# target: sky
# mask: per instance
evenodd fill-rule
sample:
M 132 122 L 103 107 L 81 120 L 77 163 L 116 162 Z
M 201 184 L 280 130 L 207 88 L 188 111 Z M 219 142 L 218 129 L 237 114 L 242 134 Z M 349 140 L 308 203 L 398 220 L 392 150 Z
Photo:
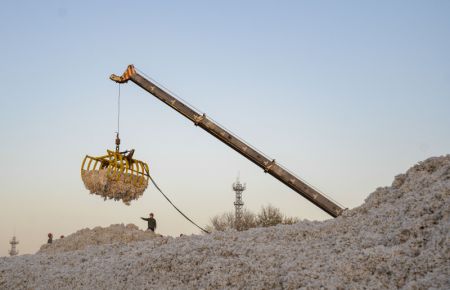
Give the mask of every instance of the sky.
M 129 206 L 88 194 L 80 178 L 80 166 L 85 154 L 100 156 L 113 147 L 117 123 L 118 85 L 109 80 L 109 74 L 122 74 L 128 64 L 132 64 L 194 106 L 347 208 L 357 207 L 377 187 L 390 185 L 395 176 L 421 160 L 450 153 L 450 1 L 426 1 L 86 1 L 6 1 L 0 11 L 0 157 L 3 162 L 0 168 L 0 256 L 8 256 L 9 240 L 16 234 L 20 254 L 35 253 L 46 240 L 47 233 L 66 236 L 81 229 L 120 223 L 134 223 L 144 230 L 146 223 L 139 219 L 154 211 L 158 223 L 157 231 L 163 235 L 200 234 L 198 230 L 177 213 L 153 186 Z M 234 210 L 232 184 L 238 176 L 248 185 L 243 194 L 244 207 L 255 212 L 270 204 L 289 216 L 312 220 L 324 220 L 330 217 L 287 187 L 131 82 L 121 86 L 121 112 L 120 129 L 122 148 L 135 149 L 135 158 L 148 162 L 152 176 L 173 202 L 192 219 L 204 227 L 214 215 Z

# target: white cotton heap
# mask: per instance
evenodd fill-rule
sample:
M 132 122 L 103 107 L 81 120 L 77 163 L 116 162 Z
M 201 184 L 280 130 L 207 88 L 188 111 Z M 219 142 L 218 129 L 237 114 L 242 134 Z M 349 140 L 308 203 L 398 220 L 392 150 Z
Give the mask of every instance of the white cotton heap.
M 390 187 L 381 187 L 371 194 L 361 206 L 345 211 L 342 216 L 324 221 L 301 221 L 296 224 L 252 229 L 240 232 L 233 230 L 209 234 L 178 237 L 164 237 L 122 243 L 106 244 L 98 241 L 95 235 L 87 240 L 90 246 L 83 248 L 76 246 L 74 251 L 61 251 L 41 250 L 39 254 L 0 258 L 0 289 L 450 289 L 450 155 L 428 159 L 415 165 L 404 174 L 398 175 Z M 104 241 L 110 239 L 106 233 Z
M 107 169 L 100 169 L 98 170 L 82 170 L 81 176 L 86 188 L 93 194 L 102 196 L 105 200 L 109 199 L 122 200 L 125 204 L 129 205 L 132 200 L 135 200 L 142 196 L 148 185 L 147 177 L 132 175 L 133 174 L 123 173 L 118 176 L 109 174 Z

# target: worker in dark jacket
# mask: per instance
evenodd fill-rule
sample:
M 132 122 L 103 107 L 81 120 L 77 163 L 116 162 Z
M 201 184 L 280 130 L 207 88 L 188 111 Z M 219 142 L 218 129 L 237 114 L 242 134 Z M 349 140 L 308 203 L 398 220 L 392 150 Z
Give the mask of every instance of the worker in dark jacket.
M 144 218 L 142 217 L 140 218 L 148 222 L 148 229 L 146 230 L 151 230 L 153 233 L 156 228 L 156 220 L 154 219 L 154 215 L 155 214 L 151 213 L 149 214 L 149 218 Z
M 48 233 L 48 239 L 47 243 L 50 244 L 51 244 L 53 240 L 53 236 L 52 233 Z

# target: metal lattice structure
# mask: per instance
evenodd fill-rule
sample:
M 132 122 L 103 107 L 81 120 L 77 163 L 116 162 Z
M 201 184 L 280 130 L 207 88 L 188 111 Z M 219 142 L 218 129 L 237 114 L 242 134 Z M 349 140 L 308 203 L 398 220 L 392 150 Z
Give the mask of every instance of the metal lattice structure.
M 242 209 L 244 204 L 242 198 L 242 193 L 246 188 L 246 184 L 241 184 L 239 178 L 240 177 L 238 177 L 235 183 L 233 183 L 232 187 L 236 197 L 234 204 L 235 208 L 235 226 L 237 230 L 241 230 L 242 218 Z
M 13 237 L 9 243 L 11 244 L 11 248 L 9 252 L 10 257 L 11 256 L 15 256 L 18 255 L 19 252 L 17 251 L 16 246 L 16 245 L 20 243 L 19 242 L 16 238 L 14 235 Z

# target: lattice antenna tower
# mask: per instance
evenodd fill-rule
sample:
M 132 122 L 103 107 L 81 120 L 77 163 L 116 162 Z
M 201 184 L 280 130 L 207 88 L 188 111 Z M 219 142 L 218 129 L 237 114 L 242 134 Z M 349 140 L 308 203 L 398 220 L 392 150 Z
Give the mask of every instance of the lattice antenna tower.
M 235 209 L 235 226 L 237 230 L 241 230 L 242 218 L 242 209 L 244 204 L 242 198 L 242 193 L 246 188 L 246 183 L 242 184 L 240 181 L 239 174 L 236 181 L 236 182 L 233 183 L 232 187 L 235 192 L 235 196 L 236 198 L 234 203 Z
M 9 250 L 9 254 L 10 256 L 14 256 L 18 255 L 19 252 L 18 251 L 16 248 L 16 245 L 19 244 L 19 241 L 17 240 L 15 235 L 14 235 L 9 243 L 10 243 L 11 247 L 10 252 Z

